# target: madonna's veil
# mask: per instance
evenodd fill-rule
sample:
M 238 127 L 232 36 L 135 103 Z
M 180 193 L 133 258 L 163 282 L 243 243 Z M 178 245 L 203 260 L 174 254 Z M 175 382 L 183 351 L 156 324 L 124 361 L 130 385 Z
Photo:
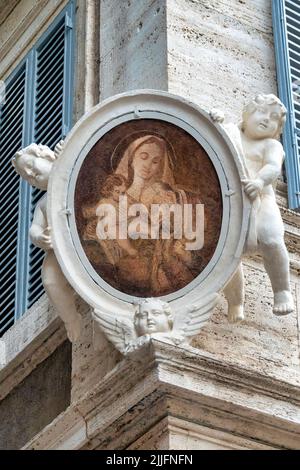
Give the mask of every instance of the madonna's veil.
M 123 175 L 127 179 L 129 175 L 129 163 L 132 159 L 135 152 L 142 144 L 147 142 L 150 138 L 157 142 L 161 146 L 162 142 L 165 150 L 162 165 L 162 171 L 157 176 L 154 181 L 166 183 L 174 189 L 176 185 L 175 183 L 173 171 L 175 164 L 175 153 L 170 143 L 166 141 L 166 139 L 158 135 L 154 134 L 148 134 L 141 137 L 136 138 L 133 142 L 131 142 L 125 150 L 123 155 L 115 170 L 115 173 Z M 113 165 L 113 155 L 112 157 L 112 167 Z

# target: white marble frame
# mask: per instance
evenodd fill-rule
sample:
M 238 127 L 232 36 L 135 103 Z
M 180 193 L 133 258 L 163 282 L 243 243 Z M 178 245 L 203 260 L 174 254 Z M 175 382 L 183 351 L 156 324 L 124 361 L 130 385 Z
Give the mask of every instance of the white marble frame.
M 221 290 L 235 271 L 241 258 L 248 226 L 250 204 L 245 195 L 240 181 L 245 177 L 242 165 L 234 146 L 220 125 L 212 122 L 207 112 L 180 97 L 164 92 L 149 90 L 141 90 L 118 95 L 103 102 L 95 107 L 78 122 L 67 137 L 61 158 L 55 164 L 48 184 L 48 215 L 52 229 L 54 251 L 65 275 L 78 294 L 92 307 L 111 314 L 133 312 L 131 304 L 137 301 L 135 297 L 123 294 L 110 287 L 98 285 L 84 265 L 78 253 L 78 243 L 74 239 L 74 212 L 71 203 L 78 168 L 75 163 L 83 159 L 91 147 L 99 138 L 102 129 L 109 129 L 120 123 L 120 117 L 139 119 L 145 117 L 145 113 L 159 119 L 159 116 L 181 127 L 189 132 L 205 147 L 218 173 L 223 193 L 223 214 L 222 235 L 215 254 L 205 270 L 205 275 L 199 275 L 191 284 L 177 293 L 165 296 L 163 300 L 168 300 L 175 311 L 185 305 L 199 303 L 204 298 Z
M 217 173 L 221 188 L 222 194 L 223 212 L 221 232 L 217 246 L 212 258 L 206 267 L 196 278 L 183 288 L 173 293 L 159 297 L 165 301 L 170 301 L 184 295 L 197 286 L 208 274 L 213 268 L 218 261 L 226 241 L 226 236 L 228 228 L 230 208 L 229 198 L 225 196 L 227 188 L 227 182 L 225 173 L 222 165 L 219 159 L 207 141 L 193 128 L 179 118 L 159 111 L 139 111 L 139 118 L 144 119 L 155 119 L 160 120 L 174 124 L 186 131 L 196 139 L 205 150 L 209 156 Z M 74 203 L 75 190 L 78 174 L 85 158 L 89 152 L 102 136 L 118 125 L 125 122 L 136 119 L 134 112 L 130 112 L 114 119 L 103 126 L 93 135 L 82 149 L 76 161 L 71 173 L 67 200 L 67 206 L 70 212 L 69 219 L 71 235 L 77 253 L 81 259 L 87 271 L 94 280 L 99 285 L 106 291 L 119 298 L 128 302 L 139 301 L 140 297 L 124 294 L 111 286 L 97 274 L 91 265 L 82 247 L 76 226 Z

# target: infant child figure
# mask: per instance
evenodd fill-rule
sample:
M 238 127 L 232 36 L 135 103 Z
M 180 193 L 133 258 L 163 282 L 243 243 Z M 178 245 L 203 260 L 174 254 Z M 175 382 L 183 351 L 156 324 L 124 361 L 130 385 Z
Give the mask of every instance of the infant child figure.
M 279 208 L 276 202 L 275 192 L 272 186 L 280 175 L 284 156 L 284 152 L 281 144 L 278 140 L 281 134 L 286 117 L 286 108 L 275 95 L 258 95 L 243 109 L 242 122 L 239 127 L 230 124 L 224 126 L 234 141 L 237 149 L 243 159 L 249 176 L 242 181 L 246 194 L 252 202 L 252 214 L 248 236 L 248 244 L 262 254 L 265 268 L 269 276 L 274 294 L 273 314 L 278 315 L 285 315 L 292 312 L 294 308 L 292 295 L 290 290 L 289 267 L 288 253 L 284 241 L 284 228 Z M 233 322 L 243 320 L 244 286 L 242 266 L 241 264 L 236 273 L 226 287 L 224 292 L 228 302 L 229 312 L 229 321 Z M 223 118 L 217 113 L 212 111 L 211 116 L 213 120 L 222 122 Z
M 78 339 L 81 329 L 81 315 L 76 311 L 74 292 L 63 274 L 52 249 L 51 230 L 48 223 L 47 214 L 47 195 L 44 195 L 38 202 L 35 209 L 33 220 L 30 230 L 30 237 L 33 244 L 46 251 L 46 255 L 42 267 L 42 281 L 51 303 L 55 308 L 58 314 L 62 319 L 65 325 L 69 339 L 73 342 Z M 49 176 L 54 162 L 62 148 L 62 143 L 58 144 L 54 152 L 44 145 L 38 145 L 34 143 L 16 153 L 12 161 L 13 166 L 18 173 L 33 186 L 44 191 L 47 190 Z
M 138 252 L 134 248 L 128 238 L 123 239 L 119 237 L 119 232 L 121 220 L 119 218 L 120 216 L 127 220 L 127 213 L 120 203 L 120 196 L 126 196 L 127 181 L 124 175 L 116 174 L 108 176 L 101 190 L 101 194 L 103 197 L 100 201 L 96 209 L 96 215 L 98 219 L 96 230 L 97 237 L 105 252 L 107 257 L 112 264 L 122 255 L 122 252 L 129 256 L 137 256 Z M 111 215 L 109 214 L 114 214 L 114 219 L 111 225 L 115 227 L 115 231 L 113 239 L 106 238 L 105 225 L 104 220 Z M 119 256 L 116 256 L 116 244 L 119 249 Z M 111 205 L 116 210 L 111 212 Z

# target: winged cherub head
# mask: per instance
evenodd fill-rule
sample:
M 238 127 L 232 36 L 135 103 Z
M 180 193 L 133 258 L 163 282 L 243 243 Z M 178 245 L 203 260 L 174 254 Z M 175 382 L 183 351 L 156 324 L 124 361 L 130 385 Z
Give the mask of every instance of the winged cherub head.
M 119 351 L 125 355 L 131 352 L 139 349 L 145 344 L 151 340 L 156 333 L 161 333 L 160 338 L 164 341 L 172 344 L 179 345 L 186 343 L 190 338 L 196 336 L 202 327 L 207 321 L 218 300 L 218 294 L 214 293 L 202 298 L 199 303 L 190 305 L 183 302 L 179 305 L 175 311 L 174 316 L 168 303 L 164 302 L 157 298 L 142 299 L 135 309 L 134 315 L 130 312 L 120 315 L 111 314 L 98 309 L 93 309 L 93 316 L 110 341 L 116 346 Z
M 170 332 L 173 328 L 173 318 L 172 313 L 170 307 L 167 303 L 155 298 L 149 298 L 142 301 L 138 306 L 135 312 L 134 321 L 134 325 L 137 336 L 142 336 L 148 334 L 161 333 Z

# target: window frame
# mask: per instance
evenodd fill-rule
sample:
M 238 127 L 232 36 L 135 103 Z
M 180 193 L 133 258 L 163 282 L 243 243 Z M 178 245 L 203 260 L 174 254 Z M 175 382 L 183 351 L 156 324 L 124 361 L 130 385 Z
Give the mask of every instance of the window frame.
M 51 36 L 58 26 L 60 22 L 64 19 L 65 28 L 64 35 L 64 65 L 62 99 L 63 106 L 62 127 L 62 138 L 64 138 L 72 127 L 73 115 L 74 93 L 74 84 L 75 44 L 76 40 L 75 27 L 75 0 L 70 0 L 68 3 L 60 12 L 30 50 L 15 68 L 5 81 L 6 88 L 17 77 L 21 70 L 25 67 L 24 107 L 23 116 L 22 141 L 22 148 L 35 141 L 35 124 L 36 120 L 35 111 L 37 63 L 37 55 L 39 50 Z M 17 241 L 16 272 L 15 306 L 14 319 L 14 323 L 25 313 L 28 308 L 29 287 L 30 242 L 29 233 L 33 208 L 32 199 L 33 188 L 24 180 L 20 177 L 18 200 L 18 218 Z M 5 325 L 10 321 L 11 315 L 2 328 L 5 329 Z
M 273 28 L 277 76 L 279 97 L 288 109 L 287 120 L 282 137 L 284 149 L 286 154 L 285 160 L 285 164 L 288 188 L 288 198 L 289 208 L 295 210 L 300 210 L 300 149 L 298 145 L 297 138 L 300 134 L 299 129 L 297 130 L 292 85 L 292 79 L 290 67 L 289 44 L 285 8 L 286 4 L 286 0 L 278 0 L 272 2 L 272 8 Z

